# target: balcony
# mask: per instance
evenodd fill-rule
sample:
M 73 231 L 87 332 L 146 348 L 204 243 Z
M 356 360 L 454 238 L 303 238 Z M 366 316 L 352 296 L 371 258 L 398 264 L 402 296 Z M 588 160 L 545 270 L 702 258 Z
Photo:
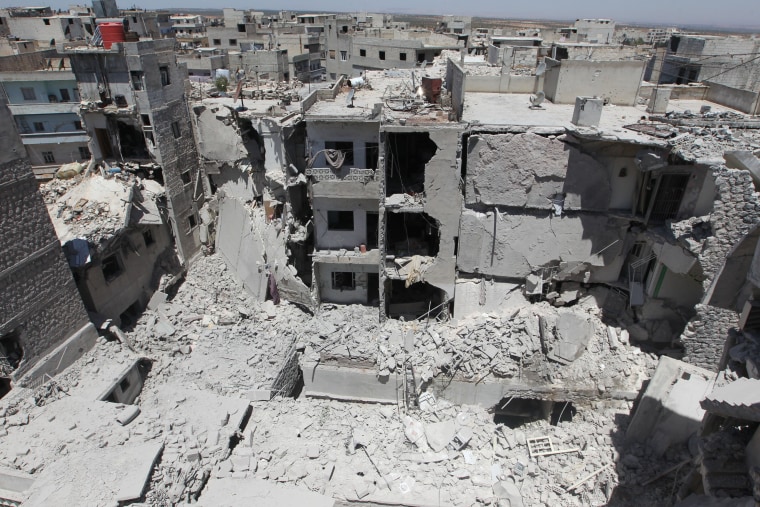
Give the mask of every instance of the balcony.
M 65 113 L 77 114 L 79 110 L 80 104 L 77 100 L 70 102 L 57 102 L 59 103 L 45 102 L 36 103 L 32 102 L 19 104 L 7 104 L 13 116 L 41 114 L 67 114 Z
M 72 131 L 68 132 L 40 132 L 20 134 L 23 145 L 51 144 L 70 143 L 86 143 L 89 141 L 89 137 L 85 131 Z

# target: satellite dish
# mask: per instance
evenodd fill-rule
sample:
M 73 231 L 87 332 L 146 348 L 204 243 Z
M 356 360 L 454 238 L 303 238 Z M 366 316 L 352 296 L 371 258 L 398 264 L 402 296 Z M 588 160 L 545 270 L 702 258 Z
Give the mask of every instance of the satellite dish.
M 545 93 L 542 91 L 538 91 L 535 95 L 531 95 L 529 100 L 531 104 L 530 109 L 543 109 L 541 105 L 545 98 Z
M 354 107 L 353 102 L 356 89 L 355 88 L 351 88 L 346 99 L 346 101 L 347 107 L 352 108 Z
M 542 62 L 538 64 L 535 75 L 537 76 L 541 76 L 545 73 L 546 69 L 546 63 L 542 61 Z

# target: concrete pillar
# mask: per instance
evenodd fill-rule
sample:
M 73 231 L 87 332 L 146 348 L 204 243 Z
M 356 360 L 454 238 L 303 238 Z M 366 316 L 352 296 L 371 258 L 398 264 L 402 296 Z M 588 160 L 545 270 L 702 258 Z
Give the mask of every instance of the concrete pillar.
M 666 114 L 668 105 L 672 90 L 670 87 L 655 87 L 652 91 L 646 111 L 652 114 Z

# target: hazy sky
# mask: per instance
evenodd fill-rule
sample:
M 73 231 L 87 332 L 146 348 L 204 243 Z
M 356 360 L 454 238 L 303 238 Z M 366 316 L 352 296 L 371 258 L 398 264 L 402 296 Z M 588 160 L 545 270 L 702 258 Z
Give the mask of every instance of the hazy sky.
M 289 0 L 260 2 L 240 0 L 219 0 L 215 2 L 204 0 L 117 0 L 119 8 L 127 8 L 133 5 L 150 9 L 163 8 L 213 8 L 232 7 L 242 9 L 285 9 L 303 12 L 338 11 L 349 12 L 359 11 L 380 12 L 419 13 L 435 15 L 454 14 L 478 16 L 538 19 L 573 19 L 581 17 L 607 17 L 623 22 L 636 22 L 660 25 L 665 24 L 682 25 L 691 24 L 754 27 L 760 28 L 760 1 L 755 0 L 551 0 L 512 2 L 501 0 L 481 0 L 474 3 L 470 0 L 384 0 L 379 2 L 364 0 Z M 85 0 L 53 0 L 50 5 L 56 8 L 64 8 L 73 3 L 85 3 Z M 27 5 L 46 5 L 42 0 L 0 0 L 0 4 L 17 2 Z

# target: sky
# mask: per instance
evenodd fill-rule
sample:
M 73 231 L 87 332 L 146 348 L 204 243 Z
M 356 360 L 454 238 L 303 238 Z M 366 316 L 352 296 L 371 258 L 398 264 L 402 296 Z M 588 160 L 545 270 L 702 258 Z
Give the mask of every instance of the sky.
M 760 1 L 755 0 L 551 0 L 512 2 L 501 0 L 481 0 L 475 4 L 465 0 L 384 0 L 380 2 L 365 0 L 292 0 L 270 1 L 258 3 L 248 0 L 223 0 L 211 3 L 205 0 L 116 0 L 120 8 L 138 7 L 151 9 L 164 8 L 217 8 L 228 7 L 244 9 L 293 10 L 301 12 L 316 12 L 327 11 L 350 12 L 363 11 L 438 15 L 453 14 L 487 17 L 537 19 L 611 18 L 619 22 L 630 22 L 657 25 L 711 25 L 729 27 L 760 27 Z M 51 0 L 51 7 L 65 9 L 71 3 L 85 3 L 85 0 Z M 43 0 L 0 0 L 0 4 L 7 2 L 25 5 L 46 5 Z

